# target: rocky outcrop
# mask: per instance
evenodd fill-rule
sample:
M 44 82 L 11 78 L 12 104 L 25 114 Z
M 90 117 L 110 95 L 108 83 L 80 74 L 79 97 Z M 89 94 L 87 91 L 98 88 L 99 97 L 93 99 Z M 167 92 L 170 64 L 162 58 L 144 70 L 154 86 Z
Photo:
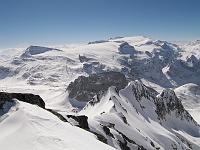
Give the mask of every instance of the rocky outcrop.
M 50 112 L 56 116 L 62 121 L 64 122 L 68 122 L 67 119 L 57 112 L 51 109 L 45 109 Z
M 0 92 L 0 107 L 7 101 L 13 101 L 11 100 L 16 99 L 20 101 L 26 102 L 32 104 L 37 105 L 42 108 L 45 108 L 45 103 L 42 98 L 38 95 L 36 95 L 28 93 L 12 93 Z
M 126 42 L 125 42 L 121 44 L 118 50 L 119 50 L 119 53 L 124 54 L 130 54 L 128 55 L 132 56 L 136 53 L 138 53 L 138 51 L 136 51 L 134 47 L 130 45 Z
M 86 62 L 93 60 L 95 59 L 84 56 L 79 55 L 79 59 L 81 63 Z
M 67 119 L 57 112 L 51 109 L 49 109 L 45 108 L 45 103 L 42 98 L 38 95 L 36 95 L 28 93 L 12 93 L 0 92 L 0 110 L 3 109 L 4 105 L 13 104 L 14 106 L 15 102 L 14 100 L 13 102 L 13 99 L 17 99 L 17 100 L 21 101 L 35 105 L 37 105 L 42 108 L 48 111 L 58 117 L 61 121 L 66 122 L 68 122 Z M 13 105 L 10 105 L 10 107 L 8 107 L 6 111 L 8 111 L 11 107 Z
M 44 47 L 38 46 L 30 46 L 30 48 L 29 46 L 21 56 L 22 57 L 32 57 L 30 56 L 35 55 L 47 52 L 48 51 L 56 50 L 57 51 L 61 51 L 61 50 L 53 48 Z
M 84 115 L 79 116 L 71 115 L 67 115 L 67 118 L 72 119 L 75 121 L 76 121 L 77 124 L 75 125 L 83 129 L 88 130 L 89 130 L 89 127 L 87 119 L 88 121 L 88 117 Z M 73 124 L 72 121 L 71 124 Z
M 73 125 L 81 128 L 89 132 L 90 132 L 95 135 L 98 140 L 106 144 L 108 144 L 107 141 L 106 137 L 105 137 L 101 134 L 98 133 L 94 131 L 89 128 L 88 119 L 88 117 L 84 115 L 77 116 L 73 115 L 68 115 L 66 116 L 68 121 L 66 121 Z
M 194 124 L 198 124 L 196 122 L 191 116 L 185 109 L 182 104 L 181 100 L 177 97 L 174 91 L 170 89 L 164 89 L 159 95 L 157 92 L 141 83 L 142 82 L 135 80 L 137 81 L 131 82 L 132 90 L 134 94 L 135 98 L 138 102 L 140 104 L 142 103 L 142 99 L 146 98 L 144 99 L 151 101 L 152 104 L 156 106 L 156 110 L 155 111 L 159 120 L 164 120 L 166 119 L 166 115 L 170 115 L 169 116 L 173 113 L 176 115 L 174 117 L 180 118 L 182 120 L 184 119 L 188 121 L 192 121 Z M 145 108 L 145 106 L 140 105 L 141 108 Z
M 89 123 L 90 131 L 96 132 L 106 138 L 103 139 L 107 139 L 107 143 L 111 145 L 113 144 L 116 149 L 129 150 L 133 148 L 138 149 L 162 149 L 162 144 L 160 144 L 149 135 L 145 137 L 145 141 L 138 140 L 137 136 L 131 136 L 130 132 L 134 135 L 134 131 L 138 135 L 142 137 L 143 135 L 144 128 L 149 127 L 151 128 L 152 122 L 158 122 L 158 129 L 163 129 L 172 134 L 175 140 L 177 140 L 176 144 L 173 143 L 173 141 L 167 141 L 168 137 L 164 137 L 166 140 L 168 145 L 174 144 L 174 148 L 175 147 L 179 148 L 180 143 L 184 143 L 180 138 L 176 137 L 175 131 L 182 131 L 190 135 L 195 137 L 199 137 L 199 126 L 191 116 L 185 109 L 182 104 L 180 98 L 179 100 L 172 89 L 166 89 L 158 95 L 158 93 L 151 88 L 146 86 L 142 83 L 137 80 L 136 81 L 132 81 L 123 89 L 118 92 L 115 91 L 113 87 L 109 89 L 106 95 L 101 98 L 101 100 L 97 101 L 97 96 L 91 101 L 86 106 L 80 114 L 84 114 L 84 110 L 88 115 L 88 112 L 92 112 L 88 122 Z M 160 133 L 156 133 L 158 139 L 158 141 L 160 137 Z M 148 142 L 147 146 L 142 144 Z M 145 126 L 143 129 L 143 123 Z M 191 147 L 186 145 L 185 147 Z M 92 123 L 95 122 L 95 125 Z
M 70 83 L 70 84 L 67 88 L 69 95 L 70 98 L 74 98 L 80 101 L 89 101 L 96 95 L 100 98 L 108 89 L 111 86 L 115 86 L 117 90 L 123 89 L 128 83 L 125 76 L 121 73 L 112 71 L 108 72 L 106 72 L 97 74 L 93 74 L 88 77 L 82 76 L 78 77 L 75 81 Z
M 108 42 L 110 41 L 106 40 L 99 40 L 97 41 L 93 41 L 88 43 L 88 45 L 92 44 L 96 44 Z
M 148 99 L 151 97 L 151 98 L 155 98 L 155 97 L 158 93 L 153 89 L 149 87 L 146 86 L 139 81 L 137 80 L 131 83 L 132 87 L 132 90 L 134 93 L 136 100 L 139 100 L 137 101 L 141 100 L 142 97 L 144 97 Z
M 184 108 L 182 104 L 180 99 L 178 98 L 173 90 L 169 89 L 164 89 L 161 94 L 156 97 L 155 102 L 156 108 L 156 112 L 158 116 L 158 119 L 165 119 L 165 117 L 168 113 L 169 114 L 174 111 L 176 116 L 176 117 L 180 117 L 182 119 L 186 119 L 187 121 L 191 121 L 197 124 L 191 116 Z

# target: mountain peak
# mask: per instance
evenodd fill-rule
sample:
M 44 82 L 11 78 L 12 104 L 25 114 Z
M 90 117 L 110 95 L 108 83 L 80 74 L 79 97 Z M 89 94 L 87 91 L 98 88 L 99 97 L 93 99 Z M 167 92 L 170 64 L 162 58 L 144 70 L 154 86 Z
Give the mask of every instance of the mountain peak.
M 61 50 L 53 48 L 39 46 L 35 46 L 31 45 L 32 46 L 29 46 L 21 56 L 24 57 L 30 57 L 30 56 L 44 53 L 48 51 L 56 50 L 57 51 L 61 51 Z

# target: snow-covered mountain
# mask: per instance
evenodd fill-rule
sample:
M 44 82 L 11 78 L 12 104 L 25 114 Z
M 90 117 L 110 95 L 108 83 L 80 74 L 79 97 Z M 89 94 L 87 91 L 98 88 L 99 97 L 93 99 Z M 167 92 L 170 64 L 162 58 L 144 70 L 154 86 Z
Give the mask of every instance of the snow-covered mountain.
M 187 111 L 188 109 L 188 111 L 197 122 L 200 123 L 199 113 L 200 101 L 200 86 L 192 83 L 187 83 L 189 84 L 186 84 L 175 89 L 175 91 L 178 97 L 181 99 L 184 106 Z
M 145 149 L 200 149 L 200 119 L 198 115 L 200 108 L 199 102 L 200 98 L 199 86 L 200 84 L 200 41 L 196 41 L 183 43 L 171 42 L 156 40 L 141 36 L 135 37 L 119 37 L 106 40 L 94 41 L 82 45 L 53 47 L 31 46 L 25 49 L 0 50 L 0 86 L 3 96 L 0 95 L 0 130 L 4 132 L 0 136 L 0 146 L 6 149 L 52 149 L 120 149 L 124 150 Z M 33 106 L 34 95 L 26 97 L 13 95 L 5 98 L 5 93 L 31 93 L 40 96 L 46 107 L 41 107 Z
M 96 149 L 103 150 L 101 149 L 110 150 L 115 149 L 100 142 L 96 139 L 94 135 L 81 129 L 77 127 L 71 126 L 69 123 L 63 122 L 55 116 L 49 112 L 39 107 L 23 102 L 16 100 L 10 102 L 6 101 L 1 107 L 0 112 L 1 116 L 0 121 L 0 131 L 1 129 L 0 143 L 1 149 L 12 150 L 16 149 L 25 150 L 29 149 L 52 150 L 76 149 L 77 150 L 87 149 L 91 150 Z

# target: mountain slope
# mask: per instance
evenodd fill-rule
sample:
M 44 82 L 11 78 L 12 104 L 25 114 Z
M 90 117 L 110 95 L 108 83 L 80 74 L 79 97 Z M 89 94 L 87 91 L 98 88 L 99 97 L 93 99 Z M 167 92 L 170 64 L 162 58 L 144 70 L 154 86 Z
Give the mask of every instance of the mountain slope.
M 199 106 L 200 64 L 199 51 L 200 53 L 199 41 L 196 41 L 183 44 L 151 39 L 147 37 L 138 36 L 136 37 L 120 37 L 91 42 L 87 44 L 55 47 L 31 46 L 25 49 L 9 50 L 0 51 L 0 88 L 1 92 L 18 93 L 32 93 L 39 96 L 44 100 L 46 110 L 18 101 L 14 104 L 8 104 L 5 110 L 0 112 L 0 129 L 4 131 L 0 136 L 0 146 L 11 149 L 15 146 L 26 150 L 29 143 L 34 149 L 80 149 L 84 146 L 84 149 L 109 149 L 110 147 L 100 143 L 97 139 L 115 148 L 124 150 L 141 149 L 199 149 L 200 142 L 199 131 Z M 9 138 L 14 143 L 12 147 L 7 141 Z M 84 145 L 88 141 L 92 141 L 88 146 Z M 21 137 L 20 131 L 25 136 L 25 138 Z M 66 120 L 70 123 L 62 122 L 61 120 Z M 59 120 L 55 115 L 63 119 Z M 17 143 L 13 140 L 17 138 Z M 88 131 L 77 128 L 79 127 Z M 80 131 L 81 137 L 78 136 Z M 77 140 L 81 138 L 81 142 Z
M 197 122 L 200 123 L 199 113 L 200 111 L 200 86 L 192 83 L 187 83 L 189 84 L 186 84 L 175 89 L 175 91 L 177 95 L 181 100 L 182 98 L 182 102 L 186 110 L 188 110 L 188 111 Z
M 72 126 L 68 123 L 65 123 L 61 121 L 55 116 L 49 112 L 38 107 L 33 105 L 15 100 L 17 101 L 7 102 L 5 103 L 0 110 L 1 117 L 0 118 L 0 131 L 1 129 L 0 143 L 1 149 L 12 150 L 18 149 L 23 150 L 31 149 L 33 150 L 37 149 L 46 150 L 53 150 L 58 149 L 56 150 L 71 149 L 77 150 L 88 149 L 92 149 L 90 150 L 96 149 L 103 150 L 101 149 L 109 150 L 114 149 L 96 140 L 95 136 L 88 132 L 81 129 L 77 127 Z
M 110 88 L 105 96 L 99 101 L 94 100 L 88 103 L 88 104 L 79 114 L 88 116 L 88 120 L 90 129 L 106 137 L 110 145 L 115 147 L 118 149 L 174 149 L 199 149 L 200 139 L 199 141 L 200 133 L 200 128 L 198 124 L 193 119 L 190 115 L 183 107 L 181 103 L 172 90 L 165 90 L 158 96 L 138 81 L 130 82 L 126 89 L 120 90 L 119 94 L 116 92 L 114 87 Z
M 134 37 L 116 38 L 108 40 L 105 42 L 92 42 L 89 44 L 81 45 L 70 47 L 51 48 L 35 46 L 31 46 L 23 51 L 19 51 L 6 60 L 2 59 L 0 70 L 1 79 L 3 83 L 18 82 L 33 85 L 44 85 L 56 87 L 64 87 L 81 75 L 86 76 L 95 73 L 99 73 L 107 71 L 117 71 L 121 72 L 132 79 L 139 79 L 153 87 L 156 87 L 159 91 L 163 88 L 172 88 L 180 86 L 187 83 L 192 82 L 196 84 L 200 84 L 199 75 L 200 61 L 198 55 L 199 50 L 198 47 L 198 42 L 195 42 L 186 46 L 174 44 L 166 41 L 155 40 L 145 37 L 140 36 L 138 37 Z M 0 55 L 3 57 L 5 52 Z M 189 78 L 192 74 L 193 78 Z

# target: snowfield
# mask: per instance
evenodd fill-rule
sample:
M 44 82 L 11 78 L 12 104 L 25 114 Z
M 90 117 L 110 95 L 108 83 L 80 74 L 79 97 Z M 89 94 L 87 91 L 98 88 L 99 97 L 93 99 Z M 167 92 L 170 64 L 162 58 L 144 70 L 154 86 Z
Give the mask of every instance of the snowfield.
M 195 120 L 200 124 L 200 119 L 199 115 L 200 107 L 200 86 L 192 83 L 187 83 L 189 84 L 186 84 L 175 89 L 175 91 L 177 95 L 182 101 L 182 102 L 185 107 L 190 113 Z
M 48 112 L 42 109 L 37 106 L 34 106 L 30 104 L 18 101 L 15 102 L 11 107 L 7 113 L 1 116 L 0 124 L 0 128 L 1 132 L 0 141 L 1 149 L 12 150 L 18 149 L 23 150 L 31 149 L 32 150 L 38 149 L 41 150 L 62 150 L 66 149 L 73 150 L 79 150 L 86 149 L 91 150 L 96 149 L 103 150 L 101 149 L 110 150 L 115 149 L 97 140 L 94 135 L 77 127 L 72 126 L 68 123 L 65 123 L 61 121 L 55 116 Z M 6 110 L 7 108 L 11 104 L 7 104 L 4 109 Z
M 23 150 L 27 149 L 48 150 L 68 150 L 99 149 L 103 150 L 116 149 L 124 150 L 147 149 L 163 149 L 167 150 L 176 149 L 200 149 L 200 86 L 200 44 L 199 40 L 190 42 L 179 43 L 156 40 L 141 36 L 135 37 L 119 37 L 106 40 L 92 41 L 87 44 L 68 46 L 47 47 L 43 46 L 31 46 L 27 48 L 0 50 L 0 92 L 19 93 L 30 93 L 38 95 L 42 98 L 45 103 L 45 109 L 39 107 L 16 99 L 12 99 L 4 101 L 4 97 L 0 97 L 0 145 L 1 149 L 11 150 L 18 149 Z M 113 84 L 117 81 L 124 81 L 123 76 L 126 80 L 128 85 L 116 88 Z M 112 78 L 112 74 L 116 72 L 120 73 L 119 79 Z M 64 123 L 59 117 L 59 114 L 68 121 Z M 109 73 L 105 80 L 103 73 Z M 72 95 L 69 84 L 75 92 Z M 84 127 L 88 124 L 88 129 Z M 48 109 L 52 110 L 52 114 Z

